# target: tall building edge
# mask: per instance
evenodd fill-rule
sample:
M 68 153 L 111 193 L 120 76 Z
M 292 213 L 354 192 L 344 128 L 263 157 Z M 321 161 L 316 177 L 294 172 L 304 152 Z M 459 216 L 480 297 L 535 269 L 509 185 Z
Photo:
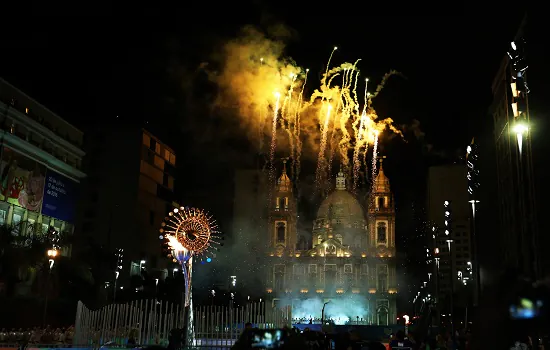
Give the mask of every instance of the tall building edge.
M 164 255 L 158 233 L 162 220 L 173 207 L 176 171 L 176 155 L 174 150 L 148 130 L 123 120 L 113 120 L 108 127 L 96 126 L 89 129 L 86 135 L 86 142 L 89 155 L 86 160 L 89 176 L 84 195 L 85 209 L 83 213 L 83 235 L 92 239 L 96 244 L 104 247 L 107 253 L 115 253 L 120 261 L 116 268 L 124 275 L 140 275 L 143 269 L 156 278 L 163 279 L 168 275 L 169 262 Z
M 525 30 L 527 23 L 527 16 L 525 16 L 507 54 L 503 59 L 492 84 L 493 102 L 491 110 L 493 118 L 495 151 L 497 171 L 499 218 L 500 228 L 503 238 L 499 241 L 506 268 L 514 270 L 521 275 L 535 279 L 542 277 L 540 249 L 538 242 L 538 227 L 536 215 L 536 203 L 533 172 L 533 168 L 529 105 L 529 88 L 527 83 L 528 73 L 527 56 L 527 44 L 525 40 Z

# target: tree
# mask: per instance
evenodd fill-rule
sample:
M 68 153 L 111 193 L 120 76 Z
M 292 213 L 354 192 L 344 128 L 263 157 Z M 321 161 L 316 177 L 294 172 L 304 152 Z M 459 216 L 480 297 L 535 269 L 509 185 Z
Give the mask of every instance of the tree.
M 30 289 L 39 273 L 44 271 L 47 264 L 46 253 L 48 249 L 52 249 L 54 245 L 60 247 L 69 245 L 71 236 L 66 232 L 57 232 L 50 227 L 47 232 L 42 232 L 41 225 L 34 225 L 26 231 L 29 235 L 21 235 L 20 233 L 27 222 L 16 225 L 10 225 L 4 224 L 0 225 L 0 279 L 3 280 L 6 286 L 7 295 L 11 297 L 17 284 L 22 284 L 27 285 Z

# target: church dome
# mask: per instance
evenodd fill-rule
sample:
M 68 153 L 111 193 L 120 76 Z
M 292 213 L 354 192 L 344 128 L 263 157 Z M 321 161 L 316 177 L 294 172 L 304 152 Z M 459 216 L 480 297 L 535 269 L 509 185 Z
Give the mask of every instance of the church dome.
M 336 182 L 336 190 L 331 193 L 321 204 L 317 213 L 317 220 L 327 221 L 331 223 L 335 222 L 347 226 L 353 226 L 357 223 L 362 224 L 365 219 L 364 213 L 362 207 L 357 199 L 350 193 L 346 190 L 344 174 L 340 172 L 337 177 Z

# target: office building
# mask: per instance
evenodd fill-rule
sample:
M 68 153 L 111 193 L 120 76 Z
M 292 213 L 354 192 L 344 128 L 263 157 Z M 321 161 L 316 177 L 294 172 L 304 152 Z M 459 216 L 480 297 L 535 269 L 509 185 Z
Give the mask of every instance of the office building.
M 0 78 L 0 157 L 1 161 L 0 224 L 10 225 L 16 235 L 30 237 L 44 234 L 52 230 L 64 234 L 72 234 L 75 226 L 77 201 L 79 194 L 80 182 L 87 176 L 82 170 L 82 159 L 85 154 L 82 147 L 84 133 L 15 87 L 4 80 Z M 70 255 L 71 247 L 62 247 L 61 254 Z
M 174 196 L 176 155 L 172 149 L 148 131 L 121 120 L 117 117 L 103 127 L 99 127 L 86 134 L 86 142 L 89 155 L 86 159 L 86 165 L 89 172 L 85 197 L 87 204 L 83 214 L 83 233 L 111 251 L 122 251 L 122 270 L 127 270 L 132 274 L 139 274 L 142 268 L 153 269 L 160 269 L 162 278 L 167 274 L 165 268 L 169 262 L 163 254 L 159 234 L 160 223 L 172 207 Z

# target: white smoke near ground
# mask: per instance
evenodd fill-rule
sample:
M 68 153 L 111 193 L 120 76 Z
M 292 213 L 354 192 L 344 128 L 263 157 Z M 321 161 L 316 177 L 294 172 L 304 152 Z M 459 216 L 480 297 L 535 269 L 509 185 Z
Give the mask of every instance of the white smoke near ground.
M 292 317 L 295 322 L 308 323 L 310 320 L 317 321 L 321 319 L 323 306 L 325 302 L 330 301 L 325 305 L 324 320 L 329 320 L 338 325 L 342 325 L 349 322 L 364 321 L 367 319 L 369 311 L 367 301 L 363 296 L 352 295 L 335 298 L 324 298 L 316 297 L 298 300 L 285 299 L 281 300 L 281 306 L 292 305 Z

